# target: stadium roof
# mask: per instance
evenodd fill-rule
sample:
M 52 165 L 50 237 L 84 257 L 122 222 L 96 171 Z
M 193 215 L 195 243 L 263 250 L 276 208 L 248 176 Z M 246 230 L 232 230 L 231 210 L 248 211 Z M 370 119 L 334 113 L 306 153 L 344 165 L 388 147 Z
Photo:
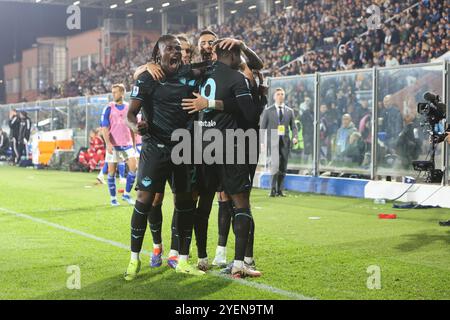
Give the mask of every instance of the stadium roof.
M 73 4 L 77 4 L 81 7 L 121 10 L 130 11 L 141 11 L 151 7 L 155 13 L 164 8 L 168 9 L 194 3 L 198 3 L 200 0 L 106 0 L 55 0 L 15 0 L 15 2 L 43 4 L 63 5 L 68 6 Z M 210 0 L 202 0 L 207 5 L 216 5 L 218 1 Z M 228 0 L 223 2 L 234 2 L 234 0 L 232 1 Z

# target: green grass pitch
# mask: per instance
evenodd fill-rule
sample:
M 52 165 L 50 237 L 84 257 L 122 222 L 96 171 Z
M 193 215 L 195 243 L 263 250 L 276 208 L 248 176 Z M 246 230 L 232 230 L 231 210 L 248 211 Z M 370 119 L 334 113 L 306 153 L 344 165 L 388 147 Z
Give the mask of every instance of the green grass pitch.
M 164 264 L 159 269 L 149 269 L 147 255 L 143 256 L 143 267 L 139 278 L 129 284 L 121 277 L 128 263 L 129 225 L 132 208 L 123 204 L 118 208 L 110 208 L 106 185 L 95 185 L 95 175 L 87 174 L 0 167 L 0 299 L 298 299 L 304 297 L 319 299 L 450 299 L 450 229 L 438 226 L 437 221 L 450 218 L 449 209 L 394 211 L 390 204 L 375 205 L 369 200 L 291 193 L 288 198 L 268 198 L 266 190 L 254 190 L 252 197 L 253 212 L 256 224 L 255 251 L 258 267 L 264 274 L 262 278 L 235 281 L 212 274 L 200 278 L 177 274 Z M 164 203 L 163 242 L 170 247 L 170 224 L 173 207 L 171 193 L 167 191 Z M 211 260 L 214 254 L 217 238 L 217 206 L 214 206 L 211 214 L 208 242 L 208 252 Z M 78 265 L 81 273 L 81 290 L 67 289 L 67 266 Z M 381 271 L 381 289 L 367 289 L 368 266 L 378 266 Z M 398 220 L 378 220 L 377 213 L 398 213 Z M 234 237 L 230 235 L 228 258 L 233 256 Z M 150 235 L 147 231 L 144 248 L 149 251 L 151 244 Z M 196 261 L 196 248 L 193 240 L 192 261 Z M 315 220 L 309 217 L 321 217 Z

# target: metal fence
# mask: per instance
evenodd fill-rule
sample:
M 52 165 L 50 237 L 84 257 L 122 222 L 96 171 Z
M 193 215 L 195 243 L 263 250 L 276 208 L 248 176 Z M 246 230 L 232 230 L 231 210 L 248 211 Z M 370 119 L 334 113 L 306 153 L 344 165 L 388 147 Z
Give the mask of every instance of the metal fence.
M 427 90 L 439 94 L 446 103 L 448 116 L 449 76 L 449 63 L 442 62 L 336 72 L 318 73 L 312 75 L 269 78 L 269 106 L 273 103 L 273 91 L 280 86 L 286 93 L 286 104 L 294 109 L 297 122 L 301 128 L 300 143 L 292 150 L 288 169 L 302 174 L 319 175 L 326 173 L 365 176 L 376 180 L 381 176 L 415 176 L 411 163 L 414 160 L 425 160 L 429 154 L 429 146 L 428 138 L 420 127 L 420 119 L 416 111 L 418 102 L 423 101 L 422 96 Z M 99 126 L 101 112 L 112 96 L 106 94 L 97 96 L 81 97 L 5 105 L 0 105 L 0 126 L 7 130 L 10 108 L 27 110 L 33 123 L 38 130 L 46 131 L 68 128 L 74 129 L 75 149 L 88 145 L 90 130 Z M 446 167 L 448 160 L 447 146 L 443 143 L 437 148 L 436 161 L 438 167 Z M 343 125 L 342 117 L 345 113 L 351 115 L 351 124 L 347 126 Z M 263 147 L 262 156 L 263 167 L 268 167 L 266 153 Z M 448 175 L 446 171 L 444 183 L 448 182 Z
M 417 104 L 423 101 L 423 94 L 428 91 L 438 94 L 447 105 L 447 116 L 448 112 L 449 79 L 448 75 L 449 63 L 443 62 L 335 72 L 319 73 L 313 75 L 273 78 L 269 79 L 269 101 L 273 102 L 272 97 L 275 89 L 281 87 L 286 91 L 286 104 L 292 108 L 301 127 L 300 146 L 292 150 L 288 169 L 311 175 L 320 175 L 326 173 L 332 175 L 365 176 L 371 179 L 377 179 L 381 176 L 401 177 L 406 176 L 417 176 L 412 167 L 411 161 L 429 159 L 430 144 L 420 125 L 422 119 L 417 113 Z M 436 151 L 436 168 L 446 167 L 448 157 L 446 144 L 441 142 Z M 351 118 L 351 126 L 343 125 L 342 117 L 348 113 Z M 445 183 L 449 180 L 446 172 Z

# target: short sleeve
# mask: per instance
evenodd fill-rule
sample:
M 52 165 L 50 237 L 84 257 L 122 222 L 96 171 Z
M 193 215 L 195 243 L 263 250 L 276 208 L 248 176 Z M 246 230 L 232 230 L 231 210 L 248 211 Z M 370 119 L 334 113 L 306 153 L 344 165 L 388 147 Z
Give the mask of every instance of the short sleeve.
M 147 71 L 144 71 L 138 78 L 135 83 L 135 84 L 132 89 L 131 94 L 130 96 L 131 100 L 137 100 L 144 101 L 146 97 L 150 96 L 153 92 L 154 88 L 156 87 L 157 83 Z

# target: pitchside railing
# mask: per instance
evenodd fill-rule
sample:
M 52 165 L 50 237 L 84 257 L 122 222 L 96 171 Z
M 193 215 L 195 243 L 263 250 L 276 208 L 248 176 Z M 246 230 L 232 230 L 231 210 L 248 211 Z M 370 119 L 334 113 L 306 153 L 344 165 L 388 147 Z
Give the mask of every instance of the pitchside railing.
M 335 72 L 319 73 L 312 75 L 269 78 L 269 99 L 271 103 L 274 90 L 280 86 L 286 93 L 286 104 L 294 109 L 298 125 L 301 129 L 299 144 L 292 150 L 288 169 L 294 173 L 313 175 L 349 176 L 359 178 L 378 179 L 382 176 L 404 177 L 417 175 L 410 164 L 414 160 L 425 160 L 429 155 L 429 139 L 419 126 L 420 119 L 416 111 L 418 102 L 423 101 L 423 94 L 428 91 L 439 94 L 448 106 L 449 84 L 449 63 L 441 61 L 431 63 Z M 70 128 L 74 130 L 75 150 L 88 144 L 90 130 L 99 127 L 100 117 L 103 109 L 111 99 L 110 95 L 80 97 L 4 105 L 0 105 L 0 126 L 8 131 L 8 118 L 10 109 L 27 110 L 36 130 L 47 131 Z M 440 143 L 436 153 L 436 163 L 438 167 L 446 168 L 449 156 L 446 143 Z M 270 161 L 266 151 L 267 142 L 263 141 L 260 163 L 264 170 L 270 171 Z M 341 129 L 343 115 L 348 113 L 352 116 L 353 128 Z M 448 182 L 448 175 L 446 171 L 444 183 Z

